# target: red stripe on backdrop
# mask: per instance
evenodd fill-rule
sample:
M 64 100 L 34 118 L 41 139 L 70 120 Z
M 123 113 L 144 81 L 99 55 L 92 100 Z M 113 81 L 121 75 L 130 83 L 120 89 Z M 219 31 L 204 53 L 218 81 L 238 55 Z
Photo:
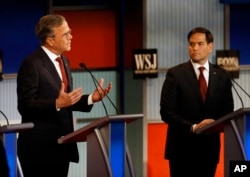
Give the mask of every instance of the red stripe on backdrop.
M 71 51 L 65 53 L 65 55 L 69 57 L 72 70 L 73 69 L 79 69 L 79 63 L 83 62 L 90 68 L 95 68 L 116 67 L 116 57 L 117 53 L 116 38 L 116 25 L 115 12 L 111 10 L 80 10 L 78 11 L 56 11 L 54 12 L 62 15 L 66 18 L 69 25 L 72 30 L 73 39 L 71 45 Z
M 164 159 L 164 154 L 165 142 L 166 138 L 167 124 L 163 123 L 151 123 L 153 124 L 148 124 L 148 150 L 147 171 L 147 177 L 169 177 L 169 166 L 168 161 Z M 221 144 L 220 161 L 218 165 L 215 177 L 224 177 L 224 135 L 222 132 L 221 137 Z

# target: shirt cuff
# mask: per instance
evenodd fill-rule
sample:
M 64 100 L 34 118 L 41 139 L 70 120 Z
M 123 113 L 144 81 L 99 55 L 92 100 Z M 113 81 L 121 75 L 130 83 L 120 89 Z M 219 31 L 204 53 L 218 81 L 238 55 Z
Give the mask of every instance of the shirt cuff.
M 191 128 L 191 132 L 195 133 L 194 132 L 194 128 L 195 128 L 197 124 L 193 124 Z
M 55 106 L 57 111 L 60 111 L 60 108 L 57 108 L 56 104 Z
M 90 94 L 88 98 L 88 105 L 92 105 L 93 103 L 92 98 L 92 94 Z

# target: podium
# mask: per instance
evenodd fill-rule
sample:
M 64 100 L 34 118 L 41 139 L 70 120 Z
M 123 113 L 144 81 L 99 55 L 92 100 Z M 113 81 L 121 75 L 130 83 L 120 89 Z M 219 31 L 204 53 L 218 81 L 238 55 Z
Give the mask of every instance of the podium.
M 0 128 L 0 135 L 1 139 L 3 142 L 5 149 L 7 160 L 10 172 L 10 177 L 18 177 L 16 176 L 23 177 L 22 172 L 17 155 L 17 133 L 34 127 L 34 124 L 32 123 L 23 123 L 21 124 L 15 124 L 5 125 L 1 127 Z M 18 172 L 19 170 L 19 174 L 18 176 Z
M 126 163 L 127 162 L 128 167 L 131 177 L 135 177 L 134 170 L 128 147 L 126 141 L 126 125 L 131 122 L 142 118 L 144 114 L 130 114 L 126 115 L 117 115 L 107 116 L 100 118 L 93 122 L 77 130 L 58 139 L 58 143 L 83 142 L 87 142 L 87 176 L 90 177 L 98 176 L 105 177 L 125 177 L 125 173 Z
M 197 131 L 198 134 L 203 133 L 224 132 L 224 176 L 226 177 L 230 176 L 230 161 L 238 161 L 244 160 L 242 161 L 250 160 L 250 108 L 241 108 L 231 113 L 224 116 L 219 119 L 208 125 L 203 127 Z

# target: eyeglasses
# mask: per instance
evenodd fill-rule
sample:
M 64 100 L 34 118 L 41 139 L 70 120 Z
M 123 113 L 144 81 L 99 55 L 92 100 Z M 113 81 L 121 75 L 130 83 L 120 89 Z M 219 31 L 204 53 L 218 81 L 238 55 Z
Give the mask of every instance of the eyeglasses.
M 63 34 L 62 37 L 63 38 L 70 39 L 68 38 L 72 37 L 72 33 L 71 35 L 72 31 L 70 29 L 69 31 Z M 56 38 L 56 34 L 50 37 L 48 37 L 53 39 Z
M 67 32 L 68 33 L 63 34 L 63 38 L 69 39 L 72 35 L 71 33 L 72 31 L 71 30 Z

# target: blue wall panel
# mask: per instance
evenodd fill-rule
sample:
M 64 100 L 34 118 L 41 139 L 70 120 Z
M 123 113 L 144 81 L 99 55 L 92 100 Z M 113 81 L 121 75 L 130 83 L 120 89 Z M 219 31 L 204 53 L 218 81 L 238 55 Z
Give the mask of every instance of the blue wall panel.
M 38 39 L 36 38 L 34 30 L 36 23 L 40 17 L 46 13 L 46 1 L 40 0 L 31 0 L 23 1 L 12 0 L 8 1 L 0 2 L 0 50 L 3 55 L 3 73 L 6 74 L 13 73 L 17 73 L 20 64 L 24 57 L 32 51 L 37 47 L 38 47 L 39 43 Z
M 240 65 L 249 65 L 250 63 L 250 48 L 249 44 L 250 38 L 250 22 L 249 24 L 248 20 L 250 17 L 250 4 L 239 5 L 233 4 L 235 5 L 230 5 L 230 49 L 236 49 L 240 51 Z

